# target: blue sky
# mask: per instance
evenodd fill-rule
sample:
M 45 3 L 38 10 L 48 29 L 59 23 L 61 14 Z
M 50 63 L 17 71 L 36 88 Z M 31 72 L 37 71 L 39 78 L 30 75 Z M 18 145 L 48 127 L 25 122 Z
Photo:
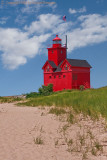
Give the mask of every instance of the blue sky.
M 46 62 L 47 58 L 47 47 L 52 43 L 52 39 L 58 34 L 61 39 L 62 37 L 62 43 L 65 44 L 65 35 L 69 36 L 68 37 L 68 53 L 67 57 L 74 59 L 84 59 L 88 61 L 93 68 L 91 70 L 91 86 L 94 88 L 98 88 L 103 86 L 107 86 L 107 0 L 48 0 L 44 0 L 44 2 L 50 2 L 47 4 L 40 4 L 41 0 L 32 0 L 26 1 L 27 4 L 21 4 L 19 0 L 7 0 L 7 4 L 5 0 L 1 0 L 0 3 L 0 96 L 17 95 L 35 91 L 43 84 L 43 76 L 42 65 Z M 61 19 L 65 14 L 68 20 L 65 22 Z M 13 2 L 14 4 L 9 4 L 9 2 Z M 19 2 L 19 5 L 14 3 Z M 35 4 L 28 4 L 33 2 Z

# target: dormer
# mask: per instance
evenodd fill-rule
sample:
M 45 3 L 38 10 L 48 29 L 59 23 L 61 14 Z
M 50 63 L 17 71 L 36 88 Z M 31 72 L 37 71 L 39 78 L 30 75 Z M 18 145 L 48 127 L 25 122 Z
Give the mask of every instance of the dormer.
M 57 67 L 53 61 L 46 61 L 46 62 L 42 68 L 44 71 L 45 72 L 49 73 L 47 72 L 53 72 Z
M 61 65 L 60 67 L 62 68 L 62 71 L 67 71 L 71 70 L 71 64 L 65 59 Z

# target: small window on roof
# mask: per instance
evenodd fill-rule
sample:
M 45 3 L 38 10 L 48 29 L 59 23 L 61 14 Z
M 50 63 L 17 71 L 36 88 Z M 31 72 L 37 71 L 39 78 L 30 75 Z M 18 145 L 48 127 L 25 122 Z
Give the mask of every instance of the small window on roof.
M 48 73 L 50 70 L 50 69 L 48 65 L 46 70 L 47 70 Z
M 67 70 L 68 70 L 68 65 L 66 64 L 64 69 Z

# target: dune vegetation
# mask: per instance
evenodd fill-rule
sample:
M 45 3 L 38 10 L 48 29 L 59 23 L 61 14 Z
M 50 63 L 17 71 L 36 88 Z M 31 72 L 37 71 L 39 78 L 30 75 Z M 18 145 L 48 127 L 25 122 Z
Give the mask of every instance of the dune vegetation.
M 51 93 L 51 94 L 47 96 L 43 96 L 39 95 L 35 97 L 31 98 L 33 97 L 28 98 L 26 102 L 20 103 L 18 103 L 18 105 L 29 106 L 35 107 L 36 106 L 52 106 L 65 108 L 67 107 L 71 107 L 75 112 L 76 113 L 81 113 L 81 111 L 84 115 L 88 115 L 94 118 L 98 118 L 100 114 L 101 115 L 106 118 L 107 118 L 107 87 L 101 87 L 103 88 L 95 89 L 88 89 L 83 91 L 77 90 L 66 90 L 58 92 Z
M 0 97 L 0 103 L 10 103 L 20 101 L 24 99 L 17 97 L 11 96 L 9 97 Z

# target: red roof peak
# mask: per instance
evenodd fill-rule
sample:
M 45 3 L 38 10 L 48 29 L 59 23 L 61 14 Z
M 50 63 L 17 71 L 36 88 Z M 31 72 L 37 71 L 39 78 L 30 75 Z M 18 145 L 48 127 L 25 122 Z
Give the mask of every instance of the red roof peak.
M 61 41 L 61 40 L 58 36 L 57 34 L 56 37 L 52 40 L 55 41 Z

